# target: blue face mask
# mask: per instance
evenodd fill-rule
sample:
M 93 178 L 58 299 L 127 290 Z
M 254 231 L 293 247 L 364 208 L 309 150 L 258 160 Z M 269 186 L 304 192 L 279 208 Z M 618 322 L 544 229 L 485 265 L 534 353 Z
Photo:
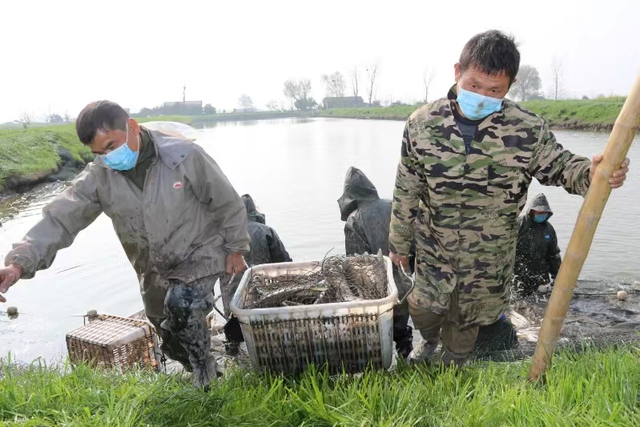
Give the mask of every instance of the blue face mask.
M 480 120 L 501 109 L 503 100 L 495 98 L 484 96 L 473 92 L 467 91 L 458 86 L 457 89 L 458 93 L 457 98 L 457 102 L 461 109 L 464 116 L 472 120 Z
M 548 219 L 549 215 L 545 213 L 546 214 L 535 214 L 533 219 L 535 222 L 540 224 L 545 222 Z
M 103 156 L 103 160 L 108 167 L 114 170 L 121 171 L 126 171 L 132 169 L 136 164 L 139 154 L 140 145 L 139 136 L 137 136 L 138 140 L 138 150 L 134 152 L 128 147 L 128 124 L 127 122 L 126 131 L 126 139 L 123 145 Z

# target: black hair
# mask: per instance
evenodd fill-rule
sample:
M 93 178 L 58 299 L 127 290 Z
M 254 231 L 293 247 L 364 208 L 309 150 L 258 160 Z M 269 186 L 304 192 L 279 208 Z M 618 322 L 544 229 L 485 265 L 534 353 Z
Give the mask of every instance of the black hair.
M 81 142 L 86 145 L 90 145 L 93 141 L 97 132 L 102 131 L 120 130 L 125 131 L 127 122 L 129 118 L 128 114 L 119 104 L 106 100 L 91 102 L 80 113 L 76 121 L 76 133 Z
M 516 77 L 519 69 L 520 59 L 520 54 L 516 44 L 514 38 L 503 33 L 497 30 L 490 30 L 479 34 L 471 38 L 465 45 L 460 56 L 459 62 L 462 72 L 472 67 L 490 75 L 496 75 L 503 72 L 510 78 L 510 83 L 512 83 Z

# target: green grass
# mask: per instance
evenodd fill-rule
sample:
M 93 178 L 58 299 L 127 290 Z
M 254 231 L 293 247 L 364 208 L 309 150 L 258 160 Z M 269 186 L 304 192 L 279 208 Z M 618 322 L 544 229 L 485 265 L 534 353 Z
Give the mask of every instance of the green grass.
M 4 187 L 5 183 L 9 178 L 18 177 L 23 178 L 41 176 L 56 170 L 61 160 L 58 153 L 61 149 L 69 152 L 74 160 L 86 162 L 92 158 L 90 150 L 81 144 L 76 135 L 73 125 L 65 125 L 36 127 L 27 129 L 0 129 L 0 192 Z
M 134 117 L 134 119 L 140 123 L 152 121 L 173 121 L 191 125 L 195 125 L 223 121 L 259 120 L 266 119 L 297 117 L 310 117 L 312 112 L 296 111 L 259 111 L 251 113 L 221 113 L 213 115 L 187 116 L 175 115 L 144 117 Z
M 594 127 L 597 128 L 610 129 L 617 117 L 625 101 L 625 97 L 610 97 L 601 99 L 587 100 L 560 100 L 556 101 L 544 100 L 539 100 L 529 101 L 522 103 L 523 107 L 545 118 L 552 126 L 561 127 L 579 127 L 582 125 L 588 128 Z
M 302 426 L 526 426 L 537 425 L 560 426 L 640 426 L 640 353 L 638 349 L 626 348 L 617 350 L 587 351 L 579 355 L 562 353 L 556 357 L 545 384 L 531 384 L 526 379 L 530 362 L 504 364 L 494 363 L 476 364 L 459 371 L 402 368 L 395 372 L 368 372 L 363 375 L 333 377 L 311 370 L 299 378 L 287 378 L 236 371 L 225 380 L 217 382 L 209 393 L 193 390 L 187 377 L 137 372 L 123 375 L 81 367 L 66 375 L 50 368 L 34 366 L 23 370 L 4 368 L 4 379 L 0 379 L 0 421 L 3 425 L 48 426 L 58 425 L 73 426 Z
M 419 108 L 415 106 L 395 106 L 393 107 L 380 107 L 358 108 L 330 109 L 332 110 L 319 110 L 317 115 L 321 117 L 354 118 L 369 119 L 394 120 L 406 120 L 412 112 Z
M 523 107 L 539 115 L 547 120 L 552 127 L 592 130 L 610 130 L 621 109 L 625 99 L 624 97 L 609 97 L 592 100 L 541 100 L 529 101 L 519 104 Z M 371 119 L 406 120 L 418 106 L 395 106 L 393 107 L 351 108 L 344 109 L 322 110 L 318 111 L 318 116 L 325 117 Z

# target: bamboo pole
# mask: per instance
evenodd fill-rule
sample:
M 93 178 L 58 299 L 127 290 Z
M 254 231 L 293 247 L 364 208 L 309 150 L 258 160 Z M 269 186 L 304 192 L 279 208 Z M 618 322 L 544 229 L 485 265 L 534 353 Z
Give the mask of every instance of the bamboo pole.
M 640 75 L 639 75 L 616 121 L 603 154 L 603 159 L 597 168 L 581 209 L 563 261 L 557 277 L 543 321 L 533 359 L 533 363 L 529 375 L 530 380 L 536 380 L 545 372 L 550 363 L 558 341 L 560 332 L 563 326 L 575 286 L 593 240 L 596 229 L 611 191 L 609 180 L 614 171 L 618 170 L 625 158 L 640 123 Z

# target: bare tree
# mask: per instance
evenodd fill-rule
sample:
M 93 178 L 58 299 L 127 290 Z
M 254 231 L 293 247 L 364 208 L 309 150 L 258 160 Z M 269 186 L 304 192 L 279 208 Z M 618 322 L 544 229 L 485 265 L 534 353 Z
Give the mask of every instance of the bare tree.
M 369 104 L 371 106 L 375 91 L 375 85 L 378 69 L 378 65 L 377 63 L 367 67 L 368 85 L 368 98 Z
M 68 123 L 72 121 L 72 118 L 68 112 L 69 111 L 65 111 L 64 116 L 64 121 Z
M 241 108 L 246 109 L 252 109 L 254 108 L 254 104 L 252 100 L 248 95 L 244 94 L 243 94 L 239 97 L 238 102 Z
M 277 111 L 279 110 L 279 106 L 277 101 L 275 100 L 271 100 L 266 104 L 266 108 L 271 111 Z
M 286 96 L 294 101 L 294 105 L 297 109 L 305 111 L 316 107 L 317 103 L 313 98 L 309 96 L 311 89 L 311 81 L 306 78 L 301 79 L 290 79 L 284 82 L 284 94 Z
M 423 83 L 425 91 L 425 96 L 424 100 L 425 104 L 428 103 L 429 88 L 435 77 L 435 71 L 432 67 L 428 67 L 424 69 L 423 78 Z
M 353 94 L 354 98 L 359 96 L 359 75 L 357 66 L 354 66 L 351 76 L 352 84 Z
M 558 58 L 554 58 L 552 64 L 553 81 L 554 87 L 554 98 L 557 102 L 558 99 L 561 88 L 560 88 L 562 76 L 562 72 L 563 66 L 562 61 Z
M 34 116 L 32 112 L 26 110 L 21 113 L 19 117 L 18 122 L 22 124 L 23 128 L 28 128 L 34 120 Z
M 305 78 L 301 79 L 290 79 L 284 82 L 284 95 L 296 101 L 307 98 L 311 90 L 311 83 L 309 79 Z
M 519 95 L 521 101 L 525 101 L 531 97 L 531 96 L 538 95 L 541 88 L 542 84 L 538 71 L 535 67 L 528 65 L 522 65 L 517 75 L 516 82 L 512 85 L 510 93 L 512 93 L 514 98 Z
M 326 92 L 327 96 L 334 97 L 343 97 L 346 89 L 346 81 L 343 75 L 338 71 L 337 71 L 330 75 L 325 74 L 321 76 L 322 80 L 326 87 Z

